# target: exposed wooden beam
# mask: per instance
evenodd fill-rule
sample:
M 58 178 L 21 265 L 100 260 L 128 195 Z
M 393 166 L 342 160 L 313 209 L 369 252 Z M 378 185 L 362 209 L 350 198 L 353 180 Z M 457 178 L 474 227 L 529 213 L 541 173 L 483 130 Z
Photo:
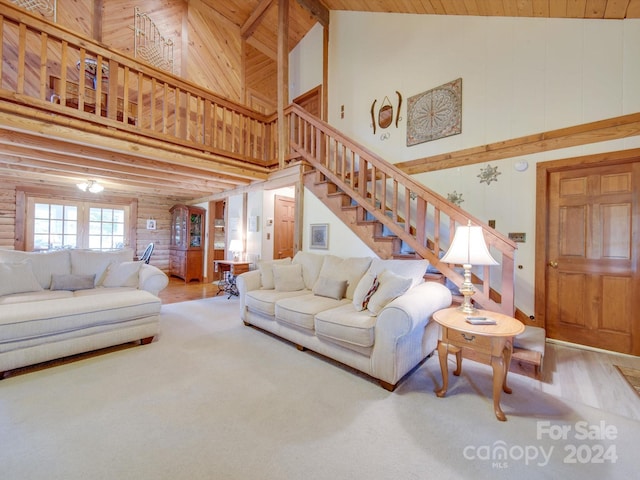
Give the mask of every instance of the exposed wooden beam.
M 278 123 L 278 144 L 281 148 L 278 149 L 278 162 L 280 168 L 284 168 L 285 162 L 285 154 L 287 149 L 283 147 L 286 143 L 286 132 L 284 118 L 284 110 L 288 103 L 289 99 L 288 85 L 289 67 L 289 37 L 288 33 L 289 29 L 289 0 L 279 0 L 278 9 L 278 51 L 277 74 L 277 115 L 280 120 Z
M 323 27 L 329 27 L 330 12 L 328 8 L 319 0 L 296 0 L 298 4 L 311 13 Z
M 246 21 L 241 27 L 241 38 L 244 39 L 251 37 L 260 24 L 262 20 L 271 6 L 274 0 L 262 0 L 254 10 L 250 16 Z
M 515 157 L 532 154 L 580 145 L 588 144 L 640 135 L 640 113 L 634 113 L 618 117 L 540 133 L 443 154 L 397 163 L 396 167 L 410 175 L 445 169 Z

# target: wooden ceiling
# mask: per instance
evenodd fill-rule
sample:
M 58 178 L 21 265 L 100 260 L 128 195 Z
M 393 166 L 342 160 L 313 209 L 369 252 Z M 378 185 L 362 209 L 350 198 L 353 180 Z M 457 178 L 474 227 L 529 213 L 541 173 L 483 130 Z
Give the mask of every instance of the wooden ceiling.
M 524 17 L 615 19 L 640 18 L 640 0 L 387 0 L 289 0 L 289 47 L 293 48 L 315 24 L 322 17 L 332 10 L 441 15 L 497 16 Z M 277 49 L 278 0 L 201 0 L 208 6 L 239 27 L 248 43 L 275 60 Z

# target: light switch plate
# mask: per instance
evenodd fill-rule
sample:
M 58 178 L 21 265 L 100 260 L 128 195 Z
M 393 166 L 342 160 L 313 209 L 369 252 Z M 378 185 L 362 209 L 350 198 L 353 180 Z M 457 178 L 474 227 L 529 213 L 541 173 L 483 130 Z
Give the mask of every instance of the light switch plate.
M 526 241 L 526 233 L 520 232 L 510 232 L 508 235 L 509 239 L 510 239 L 515 242 L 520 243 L 525 243 Z

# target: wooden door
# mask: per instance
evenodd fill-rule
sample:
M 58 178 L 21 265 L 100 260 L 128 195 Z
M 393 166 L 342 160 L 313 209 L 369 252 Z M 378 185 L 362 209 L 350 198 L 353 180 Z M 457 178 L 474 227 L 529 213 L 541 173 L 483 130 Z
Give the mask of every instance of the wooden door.
M 640 355 L 640 299 L 638 231 L 639 225 L 638 190 L 640 186 L 640 163 L 636 162 L 549 172 L 548 178 L 548 203 L 547 226 L 545 323 L 548 337 L 561 340 L 629 354 Z
M 300 105 L 304 109 L 311 114 L 317 116 L 315 117 L 321 118 L 322 108 L 321 110 L 322 92 L 322 86 L 320 85 L 293 99 L 293 103 Z
M 274 199 L 274 259 L 293 257 L 294 253 L 295 212 L 295 199 L 276 195 Z

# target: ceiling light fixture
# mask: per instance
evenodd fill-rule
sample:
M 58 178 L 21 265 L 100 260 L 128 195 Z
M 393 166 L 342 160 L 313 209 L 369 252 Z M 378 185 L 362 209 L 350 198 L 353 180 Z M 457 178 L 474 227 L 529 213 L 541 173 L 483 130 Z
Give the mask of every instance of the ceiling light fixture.
M 88 191 L 92 193 L 99 193 L 103 191 L 104 189 L 105 188 L 94 180 L 89 180 L 89 181 L 77 184 L 77 187 L 81 190 L 85 192 Z

